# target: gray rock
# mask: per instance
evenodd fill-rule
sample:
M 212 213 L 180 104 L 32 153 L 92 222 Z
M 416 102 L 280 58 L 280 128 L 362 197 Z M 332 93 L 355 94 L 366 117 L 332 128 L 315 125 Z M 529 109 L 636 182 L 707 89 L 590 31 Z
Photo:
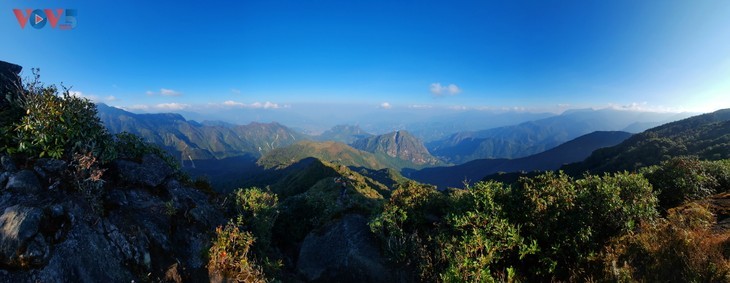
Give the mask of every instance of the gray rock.
M 27 170 L 22 170 L 10 176 L 6 185 L 6 189 L 12 192 L 21 193 L 35 193 L 41 191 L 41 184 L 36 176 L 33 171 Z
M 144 155 L 140 164 L 129 160 L 119 160 L 114 162 L 121 180 L 128 183 L 142 185 L 150 187 L 156 187 L 160 185 L 169 177 L 174 173 L 173 169 L 158 156 L 151 154 Z
M 48 247 L 43 238 L 38 232 L 43 214 L 42 210 L 38 208 L 15 205 L 5 209 L 0 217 L 0 252 L 0 263 L 14 267 L 20 267 L 24 265 L 29 265 L 38 266 L 43 264 L 49 255 Z
M 8 107 L 9 107 L 9 102 L 6 98 L 7 93 L 13 93 L 17 92 L 17 87 L 21 85 L 21 81 L 18 75 L 22 69 L 21 66 L 6 62 L 0 60 L 0 111 Z
M 385 260 L 380 253 L 377 243 L 369 229 L 365 216 L 350 214 L 323 228 L 320 233 L 311 232 L 304 240 L 301 247 L 297 264 L 297 269 L 308 281 L 331 282 L 392 282 L 396 276 L 386 267 Z
M 54 159 L 43 158 L 36 161 L 34 169 L 39 175 L 45 178 L 56 176 L 60 176 L 67 168 L 67 162 L 62 160 Z
M 56 218 L 62 217 L 65 216 L 65 210 L 62 204 L 55 204 L 51 206 L 50 207 L 49 209 L 51 217 Z
M 0 169 L 3 171 L 8 171 L 13 172 L 17 170 L 17 168 L 15 164 L 11 158 L 9 156 L 5 155 L 1 155 L 0 158 Z
M 54 252 L 47 263 L 37 274 L 36 282 L 129 282 L 140 279 L 134 276 L 124 262 L 124 257 L 116 246 L 101 233 L 96 232 L 85 225 L 76 225 L 69 234 L 67 239 L 54 247 Z
M 8 180 L 11 173 L 9 172 L 3 172 L 1 173 L 0 174 L 0 188 L 4 188 Z

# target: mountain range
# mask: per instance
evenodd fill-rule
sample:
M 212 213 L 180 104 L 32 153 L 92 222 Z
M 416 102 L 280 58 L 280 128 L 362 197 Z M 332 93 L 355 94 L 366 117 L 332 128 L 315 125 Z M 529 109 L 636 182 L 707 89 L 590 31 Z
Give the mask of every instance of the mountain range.
M 478 159 L 460 165 L 445 167 L 432 167 L 406 173 L 405 176 L 414 180 L 425 183 L 436 185 L 441 188 L 454 187 L 458 188 L 463 187 L 465 183 L 470 184 L 481 180 L 488 175 L 500 172 L 511 172 L 545 170 L 555 170 L 568 163 L 582 161 L 597 149 L 615 145 L 631 137 L 631 133 L 616 131 L 612 132 L 598 131 L 577 138 L 562 144 L 556 147 L 540 153 L 525 157 L 513 159 Z
M 730 158 L 730 108 L 688 118 L 656 127 L 635 135 L 623 142 L 615 146 L 597 150 L 582 162 L 566 165 L 562 169 L 574 175 L 579 175 L 587 171 L 592 173 L 611 172 L 626 170 L 633 171 L 645 166 L 656 165 L 675 156 L 684 156 L 691 155 L 708 160 L 717 160 Z
M 403 160 L 414 164 L 417 166 L 440 164 L 439 160 L 431 155 L 420 140 L 406 131 L 396 131 L 386 134 L 360 139 L 351 143 L 352 147 L 379 155 L 385 155 L 386 158 Z
M 643 131 L 645 127 L 649 127 L 655 123 L 666 123 L 690 116 L 690 113 L 665 113 L 604 109 L 598 110 L 584 109 L 566 111 L 560 115 L 522 123 L 514 125 L 472 132 L 461 132 L 444 139 L 427 143 L 427 147 L 432 154 L 446 162 L 458 164 L 477 159 L 490 158 L 518 158 L 542 152 L 575 138 L 596 131 L 622 131 L 629 129 L 635 132 Z
M 214 124 L 210 123 L 203 124 L 193 121 L 188 121 L 180 115 L 171 113 L 157 114 L 136 114 L 102 104 L 97 104 L 98 116 L 111 133 L 128 132 L 140 136 L 145 140 L 162 146 L 167 150 L 183 159 L 195 160 L 202 159 L 218 159 L 246 155 L 252 155 L 258 157 L 274 149 L 289 145 L 301 140 L 309 138 L 278 123 L 259 123 L 253 122 L 247 125 Z
M 324 132 L 320 135 L 315 137 L 318 141 L 330 141 L 341 142 L 347 144 L 349 144 L 357 140 L 365 138 L 372 137 L 373 135 L 366 132 L 357 125 L 337 125 L 330 129 Z

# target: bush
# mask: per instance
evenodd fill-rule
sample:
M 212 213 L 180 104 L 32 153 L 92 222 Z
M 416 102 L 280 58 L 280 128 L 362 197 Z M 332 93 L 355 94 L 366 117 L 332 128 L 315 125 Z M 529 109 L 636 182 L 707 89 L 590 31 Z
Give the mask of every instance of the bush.
M 510 265 L 523 257 L 536 251 L 536 245 L 532 243 L 528 244 L 520 235 L 520 228 L 508 221 L 502 208 L 502 203 L 506 190 L 501 183 L 479 183 L 465 190 L 456 190 L 447 195 L 438 192 L 433 187 L 411 183 L 406 183 L 394 191 L 382 213 L 374 218 L 370 223 L 371 229 L 380 239 L 387 257 L 394 262 L 415 271 L 422 281 L 469 282 L 488 282 L 498 280 L 512 280 L 516 278 L 516 272 Z
M 529 254 L 537 253 L 537 245 L 534 241 L 528 244 L 520 234 L 520 227 L 509 222 L 505 216 L 500 198 L 506 191 L 501 183 L 492 182 L 486 183 L 481 182 L 462 191 L 455 191 L 450 197 L 450 212 L 446 217 L 446 226 L 439 235 L 441 246 L 440 260 L 447 263 L 439 278 L 445 282 L 481 282 L 514 281 L 516 276 L 515 270 L 511 265 Z
M 730 282 L 730 262 L 726 254 L 730 239 L 727 233 L 713 233 L 711 228 L 715 220 L 711 212 L 704 206 L 695 203 L 691 203 L 684 207 L 669 210 L 667 218 L 655 223 L 644 223 L 639 233 L 633 233 L 617 239 L 612 244 L 607 250 L 604 259 L 604 265 L 605 275 L 613 277 L 616 281 L 637 282 Z
M 71 94 L 69 89 L 65 87 L 60 97 L 56 85 L 44 86 L 38 82 L 38 75 L 36 74 L 35 81 L 30 83 L 21 94 L 19 105 L 26 113 L 15 126 L 17 148 L 9 148 L 9 151 L 24 153 L 31 157 L 49 157 L 70 160 L 74 153 L 91 152 L 103 162 L 113 159 L 113 148 L 110 144 L 111 138 L 97 116 L 95 105 L 87 99 L 78 97 Z
M 255 241 L 255 238 L 252 233 L 240 230 L 244 223 L 242 219 L 238 217 L 237 221 L 231 221 L 224 227 L 219 226 L 216 230 L 216 236 L 209 251 L 210 259 L 209 258 L 208 268 L 211 273 L 217 273 L 226 278 L 239 282 L 267 282 L 262 269 L 253 259 L 249 253 Z
M 620 173 L 601 177 L 589 176 L 576 181 L 561 172 L 557 173 L 549 172 L 534 178 L 523 178 L 512 191 L 508 201 L 507 214 L 511 222 L 523 224 L 522 235 L 525 239 L 537 241 L 539 252 L 526 257 L 524 262 L 530 269 L 536 280 L 548 280 L 587 279 L 599 269 L 596 257 L 610 239 L 632 231 L 639 223 L 653 220 L 657 214 L 655 208 L 657 201 L 650 184 L 639 174 Z
M 695 157 L 676 157 L 662 163 L 658 166 L 647 169 L 644 175 L 659 193 L 659 200 L 662 207 L 666 209 L 673 208 L 687 201 L 702 199 L 709 196 L 730 189 L 730 164 L 726 161 L 702 161 Z
M 272 228 L 279 213 L 278 208 L 278 196 L 270 192 L 265 192 L 258 188 L 254 187 L 246 189 L 239 189 L 234 192 L 237 213 L 249 223 L 251 231 L 256 235 L 259 240 L 258 250 L 263 252 L 270 248 Z
M 434 279 L 437 274 L 433 272 L 436 258 L 436 244 L 433 240 L 436 233 L 437 226 L 447 212 L 447 197 L 430 186 L 422 185 L 412 182 L 407 182 L 399 186 L 392 194 L 389 200 L 383 207 L 383 211 L 370 222 L 370 228 L 380 239 L 386 256 L 394 263 L 416 269 L 423 280 Z

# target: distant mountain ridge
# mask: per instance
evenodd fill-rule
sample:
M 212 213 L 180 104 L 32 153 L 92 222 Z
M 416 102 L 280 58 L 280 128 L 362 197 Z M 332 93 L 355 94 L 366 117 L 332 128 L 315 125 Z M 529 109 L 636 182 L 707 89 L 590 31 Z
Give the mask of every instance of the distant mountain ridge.
M 510 172 L 544 170 L 555 170 L 565 164 L 583 160 L 597 149 L 615 145 L 631 137 L 631 133 L 616 131 L 609 132 L 605 131 L 597 131 L 574 139 L 544 152 L 526 157 L 515 159 L 478 159 L 459 165 L 448 167 L 439 167 L 427 168 L 406 174 L 407 177 L 420 182 L 436 185 L 441 188 L 452 187 L 462 187 L 464 182 L 471 183 L 482 180 L 485 176 L 499 172 Z
M 688 118 L 656 127 L 635 135 L 623 142 L 615 146 L 597 150 L 582 162 L 568 165 L 561 168 L 572 175 L 579 175 L 587 171 L 593 173 L 610 172 L 626 170 L 632 171 L 644 166 L 656 165 L 675 156 L 690 155 L 697 155 L 700 159 L 717 160 L 730 158 L 730 109 L 724 109 Z
M 408 161 L 417 165 L 433 165 L 439 163 L 439 160 L 431 155 L 420 140 L 406 131 L 401 130 L 377 136 L 370 137 L 358 140 L 351 144 L 354 148 L 369 152 L 376 154 L 383 154 L 389 157 Z
M 329 162 L 347 166 L 362 167 L 377 169 L 387 168 L 392 166 L 382 159 L 377 157 L 371 153 L 359 150 L 342 143 L 329 141 L 323 142 L 305 141 L 301 141 L 286 147 L 278 148 L 267 153 L 258 160 L 257 164 L 265 168 L 275 168 L 286 167 L 303 159 L 311 157 Z
M 317 140 L 322 141 L 334 141 L 349 144 L 359 139 L 366 138 L 373 136 L 372 134 L 366 132 L 357 125 L 338 125 L 316 137 Z
M 275 122 L 269 123 L 259 123 L 253 122 L 247 125 L 234 125 L 222 123 L 207 122 L 203 124 L 187 120 L 181 115 L 172 113 L 154 114 L 136 114 L 102 104 L 97 104 L 98 116 L 111 133 L 128 132 L 139 136 L 148 141 L 162 146 L 177 157 L 193 160 L 204 159 L 218 159 L 248 155 L 258 157 L 274 149 L 292 144 L 298 141 L 308 139 L 306 135 L 301 134 Z
M 640 131 L 659 122 L 669 122 L 690 116 L 686 113 L 668 113 L 646 112 L 606 109 L 597 110 L 587 109 L 569 110 L 560 115 L 522 123 L 517 125 L 495 128 L 481 131 L 457 133 L 446 139 L 428 143 L 427 146 L 433 155 L 449 162 L 458 164 L 477 159 L 490 158 L 518 158 L 545 151 L 577 137 L 596 131 L 619 131 L 625 129 Z

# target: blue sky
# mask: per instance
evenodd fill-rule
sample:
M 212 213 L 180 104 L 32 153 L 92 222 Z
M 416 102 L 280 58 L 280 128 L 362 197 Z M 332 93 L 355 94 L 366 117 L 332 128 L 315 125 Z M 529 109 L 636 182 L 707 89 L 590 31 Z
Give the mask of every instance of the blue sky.
M 730 105 L 730 1 L 316 1 L 81 1 L 65 0 L 43 1 L 0 1 L 0 59 L 24 66 L 27 76 L 31 67 L 40 67 L 43 81 L 71 86 L 82 95 L 107 104 L 149 112 L 178 110 L 214 113 L 217 109 L 266 110 L 305 108 L 320 112 L 316 105 L 341 104 L 376 108 L 529 109 L 554 111 L 566 108 L 600 107 L 682 111 L 710 111 Z M 67 8 L 78 10 L 77 25 L 73 30 L 25 27 L 21 29 L 12 9 Z

